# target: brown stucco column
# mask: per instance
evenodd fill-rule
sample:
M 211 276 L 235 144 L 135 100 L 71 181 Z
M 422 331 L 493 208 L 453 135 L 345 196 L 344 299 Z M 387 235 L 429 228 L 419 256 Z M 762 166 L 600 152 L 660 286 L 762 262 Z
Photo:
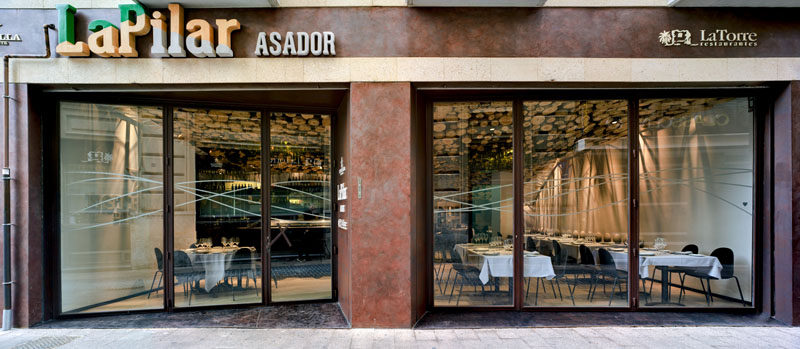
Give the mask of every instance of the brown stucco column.
M 774 310 L 775 318 L 788 324 L 800 325 L 800 81 L 794 81 L 780 94 L 775 104 L 772 150 L 773 154 L 773 179 L 774 183 L 772 216 L 774 240 Z
M 43 293 L 42 282 L 43 278 L 42 227 L 42 194 L 41 175 L 42 161 L 40 124 L 37 116 L 30 111 L 29 104 L 30 91 L 26 84 L 14 84 L 11 89 L 10 112 L 10 164 L 12 172 L 12 195 L 11 199 L 12 227 L 12 285 L 14 327 L 28 327 L 42 320 L 43 312 Z M 0 268 L 2 268 L 2 258 L 0 258 Z
M 412 237 L 412 203 L 411 88 L 410 83 L 352 83 L 350 89 L 346 139 L 349 156 L 346 180 L 348 185 L 346 205 L 348 227 L 346 231 L 340 230 L 339 240 L 350 246 L 340 246 L 340 262 L 346 258 L 347 268 L 340 268 L 339 284 L 340 302 L 353 327 L 411 327 L 416 320 L 412 310 Z M 361 183 L 361 197 L 358 192 L 359 179 Z

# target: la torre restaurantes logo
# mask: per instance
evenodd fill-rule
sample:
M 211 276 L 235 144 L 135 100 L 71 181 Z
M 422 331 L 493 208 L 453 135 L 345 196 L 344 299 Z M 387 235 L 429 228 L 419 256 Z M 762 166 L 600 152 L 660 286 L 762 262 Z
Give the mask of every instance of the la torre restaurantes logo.
M 690 46 L 713 47 L 754 47 L 758 46 L 758 35 L 754 32 L 733 32 L 726 29 L 706 30 L 699 30 L 699 35 L 694 35 L 690 30 L 682 29 L 664 30 L 658 35 L 658 39 L 661 44 L 668 47 L 675 46 Z
M 10 42 L 18 42 L 22 41 L 22 40 L 19 34 L 11 33 L 3 33 L 2 23 L 1 25 L 0 23 L 0 46 L 8 46 Z

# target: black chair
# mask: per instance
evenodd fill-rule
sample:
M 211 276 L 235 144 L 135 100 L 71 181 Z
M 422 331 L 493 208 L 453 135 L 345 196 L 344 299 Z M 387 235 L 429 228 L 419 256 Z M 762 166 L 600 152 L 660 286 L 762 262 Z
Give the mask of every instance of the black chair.
M 188 305 L 191 305 L 191 301 L 193 293 L 192 283 L 199 280 L 199 275 L 187 254 L 183 251 L 178 250 L 174 252 L 174 275 L 179 284 L 183 285 L 184 296 L 187 297 L 187 284 L 188 286 Z
M 746 308 L 747 304 L 744 299 L 743 294 L 738 277 L 734 275 L 734 253 L 730 248 L 722 247 L 712 251 L 711 256 L 717 258 L 722 266 L 719 280 L 735 279 L 742 303 Z M 684 272 L 685 276 L 690 276 L 700 279 L 700 282 L 706 297 L 707 305 L 713 302 L 713 295 L 711 288 L 710 279 L 717 279 L 709 276 L 712 267 L 699 267 L 697 268 L 681 268 L 681 271 Z M 681 288 L 684 288 L 685 277 L 681 282 Z M 706 280 L 707 286 L 706 288 L 703 284 L 703 280 Z
M 536 245 L 535 240 L 531 237 L 527 237 L 526 239 L 525 250 L 528 251 L 535 251 L 536 249 Z
M 477 286 L 480 286 L 482 294 L 485 298 L 485 289 L 483 284 L 480 280 L 480 270 L 473 266 L 462 263 L 461 259 L 457 254 L 453 254 L 453 262 L 451 266 L 451 272 L 455 270 L 451 292 L 448 301 L 451 301 L 457 282 L 461 280 L 459 291 L 456 304 L 457 306 L 459 304 L 463 289 L 465 283 L 474 287 L 475 292 L 477 292 Z M 446 282 L 444 290 L 446 291 L 447 285 Z M 450 276 L 448 272 L 448 281 Z
M 244 278 L 246 282 L 245 288 L 249 286 L 249 280 L 252 278 L 254 282 L 254 286 L 258 296 L 258 287 L 256 282 L 255 271 L 251 250 L 247 248 L 240 248 L 233 254 L 230 265 L 226 271 L 226 277 L 235 277 L 237 280 L 237 287 L 236 287 L 232 287 L 232 298 L 235 302 L 235 294 L 236 288 L 242 288 L 242 278 Z
M 444 274 L 447 264 L 453 264 L 453 252 L 449 250 L 455 245 L 455 237 L 450 233 L 445 232 L 436 235 L 434 238 L 434 252 L 435 264 L 434 271 L 437 284 L 442 295 L 446 293 L 446 288 L 452 273 L 452 267 L 449 272 L 446 279 L 444 278 Z M 444 280 L 445 286 L 443 290 L 442 283 Z
M 628 276 L 628 271 L 618 270 L 611 254 L 605 248 L 600 248 L 598 251 L 598 275 L 602 276 L 604 279 L 603 282 L 607 281 L 605 278 L 613 278 L 613 281 L 608 305 L 611 306 L 612 301 L 618 286 L 620 292 L 624 292 L 622 286 L 622 282 L 627 282 Z M 590 300 L 593 300 L 595 291 L 591 293 Z
M 147 298 L 149 299 L 151 295 L 151 292 L 153 292 L 156 279 L 160 272 L 162 277 L 158 278 L 158 285 L 154 288 L 156 288 L 155 292 L 157 293 L 160 286 L 162 282 L 163 276 L 163 255 L 162 251 L 158 248 L 154 248 L 154 251 L 157 264 L 157 269 L 154 273 L 153 280 L 152 280 L 150 289 L 148 292 Z
M 579 247 L 579 251 L 580 265 L 585 273 L 590 276 L 590 284 L 589 291 L 587 294 L 587 299 L 589 299 L 595 287 L 596 287 L 598 268 L 595 262 L 594 257 L 590 249 L 584 245 L 582 243 Z
M 554 297 L 556 297 L 555 292 L 554 283 L 558 290 L 558 296 L 563 302 L 563 295 L 561 289 L 561 285 L 560 281 L 564 281 L 568 288 L 573 306 L 575 305 L 574 297 L 574 293 L 578 285 L 586 279 L 578 277 L 589 273 L 587 269 L 582 265 L 577 264 L 574 258 L 569 258 L 567 249 L 562 246 L 558 241 L 552 240 L 553 254 L 551 258 L 555 276 L 550 281 L 552 289 L 554 293 Z M 537 281 L 537 299 L 538 297 L 538 279 Z
M 542 241 L 541 243 L 537 244 L 537 250 L 541 255 L 548 256 L 554 256 L 552 244 L 553 243 L 549 244 L 545 242 L 547 241 Z
M 666 272 L 669 273 L 677 273 L 682 282 L 684 277 L 683 272 L 680 268 L 669 268 L 662 266 L 656 266 L 655 269 L 662 273 Z M 690 252 L 695 254 L 699 253 L 699 247 L 693 244 L 689 244 L 684 246 L 681 251 L 684 252 Z M 648 293 L 652 293 L 652 289 L 655 278 L 655 271 L 652 278 L 647 278 L 651 281 Z M 671 275 L 667 279 L 671 283 Z M 683 293 L 685 289 L 681 288 L 681 293 Z
M 563 302 L 563 295 L 558 280 L 564 276 L 564 265 L 566 262 L 566 253 L 562 251 L 560 245 L 557 241 L 553 240 L 550 245 L 544 242 L 537 244 L 537 250 L 541 255 L 550 257 L 555 276 L 550 281 L 551 288 L 554 298 L 560 298 Z M 538 295 L 540 287 L 540 281 L 542 290 L 546 295 L 546 287 L 543 281 L 542 283 L 540 278 L 536 278 L 534 305 L 538 304 Z M 529 293 L 531 280 L 528 278 L 526 289 L 525 299 Z M 556 285 L 558 285 L 558 293 L 556 293 Z

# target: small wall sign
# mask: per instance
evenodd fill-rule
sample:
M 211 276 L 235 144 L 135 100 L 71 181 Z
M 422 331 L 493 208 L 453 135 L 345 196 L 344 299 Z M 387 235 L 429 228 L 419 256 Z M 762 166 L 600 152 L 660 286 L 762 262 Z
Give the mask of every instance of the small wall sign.
M 19 34 L 11 33 L 0 33 L 0 46 L 8 46 L 10 42 L 21 42 L 22 40 Z M 0 27 L 2 27 L 2 24 L 0 24 Z
M 754 47 L 758 46 L 758 34 L 754 32 L 733 32 L 726 29 L 706 30 L 700 30 L 698 36 L 694 36 L 690 30 L 682 29 L 675 29 L 671 30 L 666 30 L 659 33 L 658 38 L 659 42 L 664 46 L 690 46 L 713 47 Z

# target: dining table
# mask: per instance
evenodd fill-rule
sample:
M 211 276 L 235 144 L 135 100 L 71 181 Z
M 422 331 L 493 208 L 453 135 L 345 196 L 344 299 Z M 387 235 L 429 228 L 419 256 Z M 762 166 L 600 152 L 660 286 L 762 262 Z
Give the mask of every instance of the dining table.
M 639 251 L 639 268 L 638 272 L 641 279 L 645 279 L 650 277 L 650 266 L 661 267 L 661 298 L 659 302 L 650 302 L 645 305 L 649 306 L 656 305 L 681 305 L 683 304 L 671 302 L 669 273 L 669 269 L 675 267 L 682 267 L 699 268 L 708 271 L 708 276 L 711 278 L 719 279 L 723 268 L 719 260 L 713 256 L 683 252 L 645 248 Z M 613 258 L 617 269 L 627 271 L 629 256 L 627 249 L 610 249 L 609 251 Z
M 256 251 L 255 247 L 221 246 L 208 247 L 190 248 L 184 250 L 189 257 L 193 265 L 203 266 L 205 283 L 204 288 L 206 292 L 210 292 L 217 284 L 225 278 L 225 271 L 229 269 L 233 256 L 238 249 L 245 248 L 250 249 L 251 253 Z
M 557 241 L 562 248 L 566 249 L 568 256 L 580 261 L 580 245 L 584 245 L 589 248 L 592 253 L 594 261 L 598 261 L 598 252 L 600 248 L 621 248 L 625 246 L 622 244 L 610 242 L 598 242 L 577 238 L 551 237 L 541 234 L 525 234 L 525 238 L 531 238 L 538 244 L 536 245 L 543 244 L 549 245 L 550 250 L 554 251 L 552 241 Z
M 474 266 L 480 270 L 479 277 L 480 281 L 485 285 L 493 278 L 503 277 L 510 278 L 514 276 L 513 253 L 511 249 L 501 246 L 497 247 L 486 244 L 482 244 L 465 243 L 455 245 L 454 249 L 464 263 Z M 531 252 L 525 252 L 523 266 L 523 273 L 524 277 L 533 277 L 551 279 L 556 276 L 552 265 L 550 257 Z

